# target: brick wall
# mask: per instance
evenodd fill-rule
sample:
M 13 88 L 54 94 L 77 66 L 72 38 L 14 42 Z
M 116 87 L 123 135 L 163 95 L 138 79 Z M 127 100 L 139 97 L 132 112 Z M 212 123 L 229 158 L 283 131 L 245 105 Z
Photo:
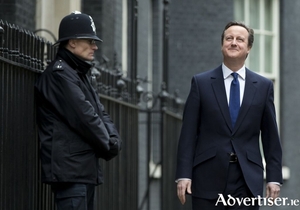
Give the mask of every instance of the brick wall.
M 170 3 L 170 30 L 169 53 L 169 91 L 179 89 L 181 98 L 186 98 L 189 91 L 191 78 L 194 74 L 214 68 L 222 63 L 221 46 L 221 34 L 226 23 L 233 19 L 233 0 L 209 0 L 211 1 L 203 0 L 191 1 L 173 0 Z
M 2 0 L 0 3 L 0 19 L 4 20 L 12 24 L 18 25 L 20 27 L 30 30 L 34 31 L 35 29 L 35 15 L 36 1 L 34 0 Z
M 103 40 L 103 43 L 99 44 L 99 48 L 96 52 L 96 58 L 101 61 L 104 55 L 109 60 L 109 66 L 113 67 L 114 63 L 114 59 L 117 59 L 117 63 L 120 63 L 121 58 L 122 34 L 122 4 L 122 0 L 105 1 L 99 0 L 86 0 L 82 2 L 82 11 L 92 16 L 94 20 L 97 31 L 97 35 Z

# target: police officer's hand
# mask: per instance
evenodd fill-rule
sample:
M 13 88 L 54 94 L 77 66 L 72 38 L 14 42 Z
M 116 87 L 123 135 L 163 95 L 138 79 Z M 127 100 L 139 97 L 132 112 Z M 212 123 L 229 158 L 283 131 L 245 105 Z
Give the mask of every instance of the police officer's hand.
M 102 158 L 108 161 L 115 157 L 119 154 L 119 152 L 121 149 L 121 144 L 122 144 L 120 139 L 116 137 L 110 137 L 109 142 L 109 150 L 107 151 L 103 151 L 99 153 L 98 153 L 95 155 L 99 158 Z
M 111 137 L 109 140 L 110 151 L 109 151 L 112 156 L 114 156 L 118 155 L 118 154 L 121 149 L 120 147 L 121 147 L 119 139 L 114 137 Z

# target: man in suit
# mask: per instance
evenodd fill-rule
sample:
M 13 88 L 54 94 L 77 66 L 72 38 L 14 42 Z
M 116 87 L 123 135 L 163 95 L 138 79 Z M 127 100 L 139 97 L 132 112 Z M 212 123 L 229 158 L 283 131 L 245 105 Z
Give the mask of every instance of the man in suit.
M 280 188 L 282 181 L 282 151 L 277 127 L 273 96 L 273 82 L 251 71 L 245 67 L 245 61 L 251 49 L 254 39 L 254 31 L 242 23 L 236 22 L 230 22 L 225 27 L 221 37 L 222 45 L 223 63 L 215 69 L 193 76 L 189 95 L 187 99 L 184 112 L 183 121 L 178 147 L 176 179 L 177 185 L 177 195 L 183 205 L 186 200 L 186 193 L 191 194 L 193 210 L 230 209 L 259 209 L 260 203 L 258 198 L 263 198 L 263 175 L 264 169 L 259 143 L 260 135 L 262 140 L 263 152 L 266 163 L 266 198 L 273 199 L 279 196 Z M 250 197 L 253 202 L 233 202 Z M 228 198 L 231 198 L 231 203 L 227 203 Z

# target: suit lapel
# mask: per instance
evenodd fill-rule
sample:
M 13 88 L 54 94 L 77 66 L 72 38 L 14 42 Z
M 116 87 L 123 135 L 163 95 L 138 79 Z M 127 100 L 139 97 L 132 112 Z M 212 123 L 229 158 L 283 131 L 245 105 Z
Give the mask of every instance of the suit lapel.
M 230 116 L 227 99 L 225 87 L 224 83 L 224 79 L 222 70 L 222 66 L 217 67 L 212 73 L 211 80 L 211 84 L 220 109 L 223 116 L 229 128 L 231 128 L 231 121 Z
M 246 68 L 246 77 L 244 93 L 243 99 L 239 114 L 237 120 L 235 128 L 234 126 L 234 131 L 237 130 L 241 123 L 245 117 L 248 111 L 251 106 L 252 102 L 254 99 L 255 94 L 257 90 L 256 85 L 257 81 L 254 75 L 256 75 L 250 71 L 250 70 Z

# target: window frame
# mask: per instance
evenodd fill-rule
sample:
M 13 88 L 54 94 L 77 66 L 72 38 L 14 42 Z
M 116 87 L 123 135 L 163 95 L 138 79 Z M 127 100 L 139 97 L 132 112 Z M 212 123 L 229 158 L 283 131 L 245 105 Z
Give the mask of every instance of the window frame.
M 246 60 L 245 65 L 250 69 L 267 78 L 271 79 L 274 83 L 274 101 L 276 109 L 276 113 L 279 113 L 280 101 L 280 68 L 280 53 L 279 49 L 280 43 L 279 44 L 280 36 L 280 24 L 279 26 L 280 21 L 279 0 L 259 0 L 256 2 L 252 0 L 234 0 L 234 7 L 240 7 L 242 6 L 243 11 L 237 11 L 235 8 L 235 12 L 234 16 L 237 21 L 241 21 L 250 27 L 254 29 L 254 47 L 258 47 L 259 55 L 260 56 L 255 62 L 259 61 L 258 64 L 258 68 L 251 68 L 252 64 L 251 59 L 253 51 L 250 51 L 249 57 Z M 258 22 L 259 28 L 251 26 L 251 10 L 250 4 L 257 3 L 258 1 L 259 7 L 259 16 L 260 18 Z M 266 30 L 265 23 L 265 17 L 267 13 L 265 7 L 266 1 L 270 1 L 271 9 L 269 10 L 272 14 L 271 23 L 271 30 Z M 268 52 L 265 48 L 266 35 L 272 37 L 271 42 L 272 40 L 271 46 L 272 52 Z M 271 61 L 270 66 L 271 72 L 265 71 L 266 53 L 271 53 L 270 60 Z M 280 114 L 277 114 L 278 125 L 280 123 L 279 118 Z M 237 15 L 242 16 L 244 17 L 237 17 Z

